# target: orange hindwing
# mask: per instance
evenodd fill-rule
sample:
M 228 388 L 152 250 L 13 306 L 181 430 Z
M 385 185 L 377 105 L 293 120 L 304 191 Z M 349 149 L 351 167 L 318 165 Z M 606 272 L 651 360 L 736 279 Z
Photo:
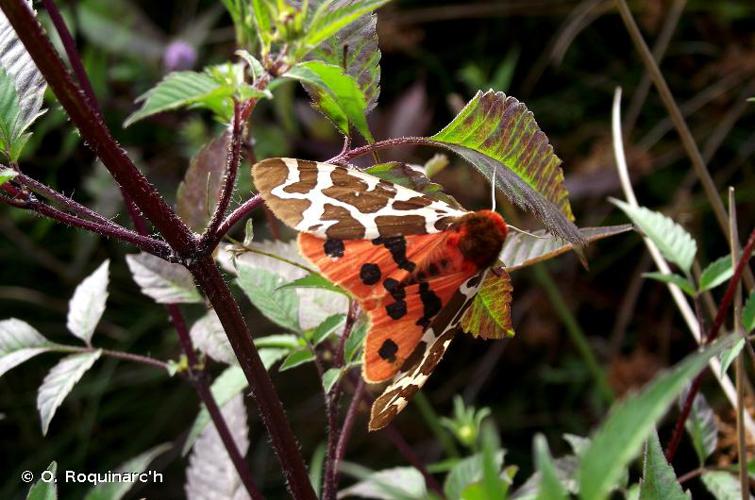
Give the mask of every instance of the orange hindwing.
M 449 239 L 449 232 L 432 234 L 401 236 L 368 240 L 346 240 L 324 239 L 305 233 L 299 235 L 300 250 L 320 271 L 325 277 L 347 290 L 358 299 L 370 318 L 371 324 L 365 340 L 363 374 L 367 382 L 382 382 L 394 376 L 416 348 L 424 332 L 461 284 L 477 272 L 477 268 L 466 263 L 456 244 Z

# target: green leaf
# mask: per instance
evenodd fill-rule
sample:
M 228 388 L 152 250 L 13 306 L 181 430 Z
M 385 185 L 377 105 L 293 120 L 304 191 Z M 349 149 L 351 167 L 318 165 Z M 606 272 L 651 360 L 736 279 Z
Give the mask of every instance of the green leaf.
M 733 275 L 734 270 L 732 265 L 731 256 L 723 256 L 707 266 L 703 271 L 700 277 L 699 287 L 701 292 L 712 289 L 729 280 Z
M 56 480 L 49 481 L 45 481 L 40 478 L 30 489 L 25 500 L 57 500 L 58 497 L 57 492 Z M 54 479 L 57 475 L 57 464 L 54 460 L 45 471 L 50 473 Z
M 5 15 L 0 13 L 0 148 L 11 161 L 16 161 L 30 136 L 26 131 L 43 112 L 42 107 L 46 84 L 45 80 Z M 25 2 L 34 15 L 37 14 L 29 0 Z
M 354 362 L 357 355 L 360 351 L 369 325 L 367 321 L 360 321 L 353 329 L 350 335 L 346 340 L 344 348 L 344 360 L 348 363 Z
M 254 222 L 252 218 L 249 218 L 245 224 L 245 228 L 243 244 L 244 246 L 248 246 L 252 244 L 254 236 Z
M 460 460 L 453 465 L 444 482 L 443 487 L 444 493 L 447 498 L 461 498 L 463 492 L 468 486 L 481 480 L 483 472 L 483 459 L 482 454 L 476 454 Z M 495 456 L 495 461 L 496 465 L 499 470 L 503 466 L 504 452 L 500 449 Z
M 464 332 L 487 339 L 500 339 L 514 335 L 511 316 L 511 304 L 513 289 L 510 276 L 504 270 L 500 270 L 500 275 L 488 270 L 486 274 L 484 280 L 478 292 L 474 297 L 471 304 L 464 313 L 461 319 L 460 324 Z
M 230 135 L 227 131 L 205 144 L 202 148 L 192 159 L 183 179 L 179 184 L 176 196 L 176 211 L 179 216 L 194 232 L 201 233 L 205 228 L 214 210 L 222 191 L 226 168 L 226 158 L 230 139 Z
M 537 500 L 553 500 L 567 498 L 569 497 L 559 478 L 545 437 L 541 434 L 536 434 L 534 441 L 534 450 L 536 467 L 540 474 L 540 484 L 537 496 Z
M 742 324 L 744 331 L 749 333 L 755 329 L 755 290 L 750 293 L 750 295 L 745 304 L 742 311 Z
M 51 421 L 60 405 L 83 375 L 88 371 L 101 355 L 101 350 L 71 355 L 62 359 L 49 371 L 38 390 L 37 401 L 37 406 L 40 416 L 42 432 L 46 436 Z
M 18 172 L 10 168 L 0 168 L 0 186 L 1 186 L 18 175 Z
M 308 61 L 296 65 L 282 76 L 302 82 L 312 99 L 314 106 L 334 123 L 341 133 L 349 137 L 352 125 L 369 143 L 374 141 L 366 120 L 367 104 L 363 93 L 356 81 L 339 66 L 318 61 Z
M 365 97 L 367 106 L 366 110 L 367 114 L 376 106 L 380 91 L 380 63 L 381 53 L 379 49 L 376 26 L 378 17 L 374 14 L 366 14 L 342 29 L 334 36 L 326 39 L 306 57 L 311 60 L 319 60 L 329 64 L 341 66 L 347 74 L 355 80 Z
M 357 476 L 362 480 L 351 486 L 338 492 L 338 498 L 349 497 L 357 497 L 388 500 L 428 499 L 428 495 L 423 474 L 413 467 L 397 467 L 374 472 L 362 467 L 344 463 L 340 468 L 346 472 Z
M 90 490 L 85 497 L 85 500 L 119 500 L 125 496 L 137 482 L 133 481 L 117 481 L 115 482 L 104 482 L 99 484 Z M 148 450 L 120 465 L 115 472 L 140 474 L 145 472 L 154 459 L 173 447 L 170 443 L 164 443 Z M 150 470 L 146 472 L 148 478 L 153 480 L 149 482 L 154 482 L 155 472 Z
M 742 493 L 739 480 L 735 475 L 725 471 L 710 471 L 704 473 L 701 477 L 702 482 L 711 494 L 718 500 L 742 500 Z M 754 497 L 748 492 L 747 496 L 751 499 Z
M 225 369 L 213 382 L 211 386 L 211 392 L 217 404 L 221 408 L 235 396 L 245 390 L 248 385 L 247 380 L 241 368 L 237 366 L 232 366 Z M 202 433 L 211 420 L 209 413 L 202 403 L 199 413 L 195 419 L 183 447 L 182 454 L 185 455 L 190 451 L 196 440 Z
M 304 346 L 302 339 L 299 336 L 291 334 L 279 334 L 275 335 L 271 335 L 257 338 L 254 341 L 255 346 L 259 349 L 266 348 L 276 348 L 290 350 L 298 349 Z
M 314 329 L 311 338 L 311 342 L 313 346 L 316 346 L 332 334 L 343 326 L 346 320 L 346 314 L 334 314 L 327 318 Z
M 274 34 L 273 24 L 274 14 L 274 8 L 270 0 L 251 0 L 253 16 L 258 35 L 264 46 L 268 46 Z
M 298 316 L 299 300 L 295 289 L 280 289 L 285 282 L 281 276 L 263 269 L 249 265 L 242 261 L 238 261 L 238 275 L 237 282 L 252 303 L 266 318 L 282 327 L 296 332 L 300 331 Z
M 321 485 L 325 458 L 327 449 L 325 443 L 321 442 L 315 450 L 309 463 L 308 473 L 311 484 L 315 492 L 316 497 L 320 499 L 321 493 Z
M 302 41 L 303 48 L 298 55 L 300 57 L 353 22 L 386 4 L 389 0 L 349 0 L 345 2 L 336 2 L 332 0 L 327 0 L 322 2 L 314 14 L 305 31 L 306 33 Z
M 190 336 L 196 349 L 203 353 L 213 360 L 223 363 L 230 364 L 237 364 L 237 359 L 223 327 L 215 311 L 211 309 L 203 316 L 198 319 L 190 328 Z
M 714 412 L 708 404 L 702 393 L 697 393 L 693 401 L 690 414 L 685 423 L 685 428 L 690 436 L 700 464 L 702 466 L 707 458 L 716 450 L 718 441 L 718 427 L 716 423 Z M 680 396 L 679 401 L 679 407 L 682 407 L 689 391 L 685 390 Z
M 143 253 L 126 255 L 126 261 L 133 278 L 140 288 L 142 293 L 150 297 L 158 303 L 168 304 L 179 303 L 198 303 L 203 301 L 202 297 L 195 285 L 191 273 L 182 265 L 168 262 L 156 256 L 142 252 Z
M 686 278 L 680 275 L 673 273 L 667 274 L 659 272 L 648 272 L 642 274 L 643 277 L 666 283 L 673 284 L 679 287 L 679 288 L 690 296 L 695 296 L 696 292 L 693 284 Z
M 511 272 L 555 257 L 573 249 L 574 245 L 566 242 L 559 238 L 554 237 L 543 230 L 539 230 L 527 233 L 511 230 L 505 241 L 499 258 L 504 264 L 507 271 Z M 622 225 L 578 228 L 583 240 L 589 243 L 626 232 L 632 230 L 632 226 L 628 224 Z
M 333 387 L 337 382 L 340 378 L 343 372 L 340 368 L 330 368 L 323 374 L 322 381 L 323 389 L 326 394 L 330 393 Z
M 92 336 L 97 325 L 105 310 L 108 294 L 107 290 L 109 279 L 109 260 L 105 260 L 96 270 L 78 285 L 73 296 L 69 302 L 67 318 L 67 328 L 72 334 L 81 339 L 89 346 Z
M 665 457 L 658 438 L 657 432 L 653 431 L 646 442 L 643 463 L 643 476 L 640 487 L 640 497 L 644 500 L 688 500 L 687 495 L 683 492 L 681 487 L 677 480 L 674 470 L 667 461 Z
M 55 345 L 44 337 L 35 329 L 27 323 L 18 319 L 12 318 L 0 321 L 0 377 L 8 371 L 29 359 L 41 353 L 53 350 Z
M 539 128 L 532 113 L 516 99 L 503 93 L 491 91 L 478 93 L 447 126 L 430 138 L 434 142 L 450 149 L 466 159 L 489 180 L 495 172 L 496 187 L 518 206 L 534 214 L 545 226 L 548 231 L 581 248 L 585 245 L 581 235 L 572 222 L 573 217 L 560 165 L 561 161 L 555 154 L 546 136 Z
M 738 356 L 744 347 L 745 343 L 744 339 L 740 338 L 738 342 L 730 349 L 722 353 L 720 357 L 721 359 L 721 372 L 722 377 L 724 376 L 731 364 Z
M 162 112 L 188 106 L 206 101 L 208 102 L 214 98 L 231 96 L 233 92 L 233 87 L 223 86 L 208 74 L 190 71 L 177 71 L 169 74 L 153 88 L 138 98 L 136 102 L 143 102 L 142 107 L 137 111 L 131 114 L 125 121 L 123 126 L 127 127 L 136 122 L 152 115 Z
M 583 498 L 594 499 L 605 497 L 620 477 L 630 461 L 634 458 L 659 419 L 664 415 L 669 405 L 680 393 L 693 376 L 699 373 L 710 358 L 717 355 L 733 345 L 735 338 L 726 337 L 689 356 L 669 371 L 658 376 L 638 393 L 615 405 L 594 436 L 591 444 L 582 457 L 579 476 L 580 492 Z
M 311 273 L 303 277 L 284 284 L 277 288 L 279 290 L 301 288 L 313 288 L 327 290 L 339 293 L 348 296 L 350 295 L 342 288 L 334 284 L 318 273 Z
M 462 208 L 458 201 L 443 191 L 443 186 L 430 180 L 426 173 L 426 167 L 395 161 L 372 165 L 363 171 L 374 176 L 405 187 L 426 195 L 431 198 L 442 201 L 456 208 Z M 445 158 L 445 155 L 437 155 L 435 156 Z
M 669 218 L 660 213 L 652 211 L 644 207 L 635 207 L 619 200 L 610 197 L 611 202 L 623 211 L 631 220 L 658 248 L 666 260 L 677 265 L 685 274 L 689 273 L 697 250 L 696 243 L 686 230 Z
M 279 368 L 279 371 L 285 371 L 300 365 L 306 363 L 313 361 L 315 357 L 314 353 L 308 348 L 303 348 L 289 354 L 283 362 Z
M 225 369 L 214 381 L 211 387 L 211 391 L 216 402 L 221 407 L 242 391 L 246 389 L 248 383 L 242 369 L 238 366 L 232 366 Z M 191 449 L 197 439 L 211 420 L 209 413 L 202 404 L 200 410 L 190 430 L 186 441 L 182 450 L 182 455 L 186 455 Z M 285 349 L 265 348 L 260 348 L 258 353 L 266 370 L 269 370 L 272 365 L 284 357 L 289 352 Z

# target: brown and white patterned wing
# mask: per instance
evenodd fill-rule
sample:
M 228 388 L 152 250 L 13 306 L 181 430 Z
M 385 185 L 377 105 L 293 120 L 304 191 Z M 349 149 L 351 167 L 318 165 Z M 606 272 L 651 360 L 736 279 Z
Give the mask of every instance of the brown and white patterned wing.
M 354 169 L 325 163 L 285 158 L 271 158 L 255 164 L 252 169 L 255 186 L 273 213 L 285 223 L 296 230 L 309 233 L 325 239 L 371 239 L 403 235 L 436 233 L 447 229 L 451 223 L 466 213 L 441 201 L 435 200 L 415 191 Z
M 476 294 L 484 278 L 485 272 L 481 272 L 469 279 L 462 285 L 448 304 L 424 333 L 417 348 L 407 360 L 401 370 L 395 377 L 393 381 L 373 403 L 369 425 L 369 431 L 375 431 L 385 427 L 404 409 L 415 393 L 419 391 L 439 363 L 459 328 L 460 319 Z

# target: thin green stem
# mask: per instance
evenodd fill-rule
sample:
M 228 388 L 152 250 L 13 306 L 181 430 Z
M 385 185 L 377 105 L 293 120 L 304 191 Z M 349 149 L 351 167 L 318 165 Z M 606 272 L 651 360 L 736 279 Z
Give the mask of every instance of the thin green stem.
M 613 402 L 614 394 L 607 380 L 606 374 L 599 364 L 591 349 L 585 334 L 571 311 L 567 305 L 560 290 L 553 280 L 546 268 L 542 265 L 535 265 L 533 271 L 536 279 L 543 288 L 557 314 L 561 319 L 572 342 L 585 363 L 592 376 L 603 399 L 608 403 Z

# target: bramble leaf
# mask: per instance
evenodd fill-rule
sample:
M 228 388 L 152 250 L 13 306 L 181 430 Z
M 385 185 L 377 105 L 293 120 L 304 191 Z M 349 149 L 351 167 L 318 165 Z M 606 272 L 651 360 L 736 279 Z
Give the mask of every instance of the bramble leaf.
M 690 437 L 701 467 L 705 461 L 716 449 L 718 441 L 718 428 L 713 411 L 702 394 L 698 392 L 694 398 L 689 417 L 685 421 L 685 427 Z M 688 389 L 680 394 L 679 403 L 680 409 L 687 397 Z
M 365 97 L 356 81 L 339 66 L 318 61 L 307 61 L 296 65 L 286 72 L 283 77 L 300 81 L 308 92 L 315 107 L 333 122 L 342 134 L 350 137 L 351 127 L 355 128 L 369 143 L 374 141 L 366 120 L 367 104 Z
M 46 84 L 45 80 L 8 20 L 4 13 L 0 12 L 0 148 L 12 162 L 17 160 L 30 135 L 25 131 L 45 111 L 41 111 Z M 27 0 L 27 5 L 36 14 L 32 7 L 32 2 Z
M 244 486 L 214 425 L 210 425 L 204 429 L 194 445 L 186 472 L 185 492 L 187 500 L 199 500 L 217 498 L 240 500 L 249 498 Z M 249 447 L 247 415 L 242 394 L 238 394 L 222 407 L 221 412 L 233 439 L 241 455 L 245 456 Z
M 661 282 L 675 285 L 690 296 L 694 296 L 696 293 L 694 286 L 686 277 L 673 273 L 668 274 L 660 272 L 648 272 L 642 274 L 643 277 L 655 280 Z
M 462 208 L 460 204 L 450 195 L 444 192 L 441 185 L 430 180 L 425 173 L 425 167 L 394 161 L 384 163 L 376 164 L 365 169 L 364 172 L 377 177 L 408 188 L 426 195 L 430 197 L 444 202 L 456 208 Z
M 685 274 L 689 273 L 697 250 L 697 246 L 695 241 L 686 230 L 669 218 L 662 214 L 643 207 L 635 207 L 619 200 L 610 197 L 611 202 L 623 211 L 632 221 L 658 248 L 666 260 L 675 263 Z
M 579 247 L 584 246 L 584 242 L 579 232 L 572 222 L 573 217 L 561 168 L 561 161 L 555 154 L 546 136 L 539 128 L 531 111 L 516 99 L 503 93 L 491 91 L 479 92 L 446 127 L 429 139 L 450 149 L 467 160 L 489 179 L 494 171 L 497 188 L 518 206 L 534 214 L 545 226 L 548 231 Z
M 739 480 L 736 476 L 726 471 L 709 471 L 702 474 L 701 479 L 704 485 L 716 500 L 741 500 L 743 497 Z M 753 496 L 747 492 L 747 498 L 753 499 Z
M 309 54 L 307 58 L 311 60 L 318 60 L 340 66 L 355 80 L 364 95 L 366 103 L 367 114 L 376 106 L 380 91 L 380 79 L 381 73 L 380 64 L 381 54 L 378 44 L 378 38 L 376 28 L 378 17 L 374 14 L 366 14 L 342 29 L 334 36 L 328 38 Z
M 230 137 L 229 133 L 225 132 L 208 143 L 192 159 L 190 165 L 178 187 L 176 198 L 176 211 L 180 218 L 195 232 L 199 233 L 203 231 L 213 212 L 221 193 L 226 169 L 226 158 Z
M 89 344 L 95 329 L 106 307 L 109 267 L 109 260 L 105 260 L 96 270 L 78 285 L 69 303 L 67 318 L 67 327 L 72 334 Z
M 650 434 L 647 440 L 645 446 L 643 465 L 643 475 L 640 486 L 640 497 L 644 500 L 688 500 L 687 495 L 683 491 L 677 480 L 676 475 L 672 467 L 667 461 L 662 450 L 656 430 Z
M 347 316 L 343 314 L 336 314 L 327 318 L 312 331 L 311 340 L 312 345 L 316 346 L 344 325 Z
M 256 266 L 250 259 L 238 262 L 238 277 L 237 282 L 254 306 L 267 318 L 278 325 L 290 330 L 297 332 L 301 331 L 298 319 L 299 309 L 299 300 L 295 289 L 280 289 L 285 282 L 283 278 L 277 274 Z
M 60 405 L 86 371 L 88 371 L 101 355 L 101 350 L 71 355 L 61 360 L 49 371 L 38 390 L 37 401 L 37 408 L 40 414 L 42 433 L 46 435 L 51 421 Z
M 35 329 L 27 323 L 18 319 L 12 318 L 0 321 L 0 377 L 8 371 L 40 353 L 47 352 L 53 349 L 55 345 L 44 337 Z
M 583 498 L 602 498 L 609 492 L 640 448 L 658 421 L 665 413 L 669 405 L 690 381 L 705 365 L 710 358 L 731 347 L 736 339 L 731 336 L 717 341 L 698 352 L 689 356 L 666 373 L 658 376 L 638 393 L 627 398 L 615 405 L 594 436 L 589 447 L 582 456 L 579 475 L 580 493 Z
M 278 290 L 282 290 L 290 288 L 313 288 L 331 291 L 347 296 L 349 296 L 345 290 L 328 280 L 318 273 L 311 273 L 303 277 L 284 284 L 277 288 Z
M 463 314 L 460 324 L 464 332 L 487 339 L 499 339 L 515 335 L 511 318 L 511 304 L 513 289 L 510 276 L 504 270 L 500 268 L 500 276 L 492 271 L 488 271 L 478 292 L 473 299 L 471 304 Z
M 565 242 L 559 238 L 554 237 L 543 230 L 534 231 L 528 234 L 511 230 L 505 241 L 499 258 L 504 264 L 507 271 L 511 272 L 549 259 L 573 249 L 573 244 Z M 632 226 L 628 224 L 623 225 L 580 228 L 579 230 L 584 240 L 589 243 L 632 230 Z
M 181 265 L 167 262 L 153 255 L 142 252 L 143 253 L 126 255 L 126 261 L 134 280 L 139 286 L 143 294 L 147 295 L 158 303 L 194 303 L 201 302 L 202 298 L 189 271 Z
M 135 102 L 143 102 L 141 108 L 129 116 L 123 124 L 124 128 L 140 120 L 158 113 L 191 105 L 216 96 L 229 96 L 233 93 L 231 88 L 221 86 L 217 81 L 207 74 L 193 71 L 177 71 L 169 74 L 153 88 L 138 98 Z
M 237 360 L 220 321 L 215 311 L 210 310 L 193 324 L 190 330 L 190 336 L 196 348 L 201 352 L 216 361 L 228 364 L 236 364 Z
M 710 264 L 702 271 L 699 282 L 700 292 L 712 289 L 722 284 L 731 278 L 733 275 L 734 270 L 732 265 L 731 256 L 723 256 Z
M 391 0 L 325 0 L 318 6 L 305 30 L 305 35 L 302 41 L 302 48 L 298 54 L 300 58 L 308 52 L 346 27 L 357 20 L 384 5 Z
M 304 347 L 291 353 L 284 359 L 279 368 L 279 371 L 285 371 L 303 364 L 313 361 L 315 357 L 314 353 L 308 348 Z
M 154 471 L 147 471 L 147 468 L 154 459 L 173 447 L 170 443 L 165 443 L 154 447 L 142 453 L 120 465 L 115 472 L 138 474 L 146 472 L 151 478 Z M 133 481 L 114 481 L 100 483 L 89 491 L 85 497 L 85 500 L 119 500 L 125 496 L 132 488 L 136 483 Z

